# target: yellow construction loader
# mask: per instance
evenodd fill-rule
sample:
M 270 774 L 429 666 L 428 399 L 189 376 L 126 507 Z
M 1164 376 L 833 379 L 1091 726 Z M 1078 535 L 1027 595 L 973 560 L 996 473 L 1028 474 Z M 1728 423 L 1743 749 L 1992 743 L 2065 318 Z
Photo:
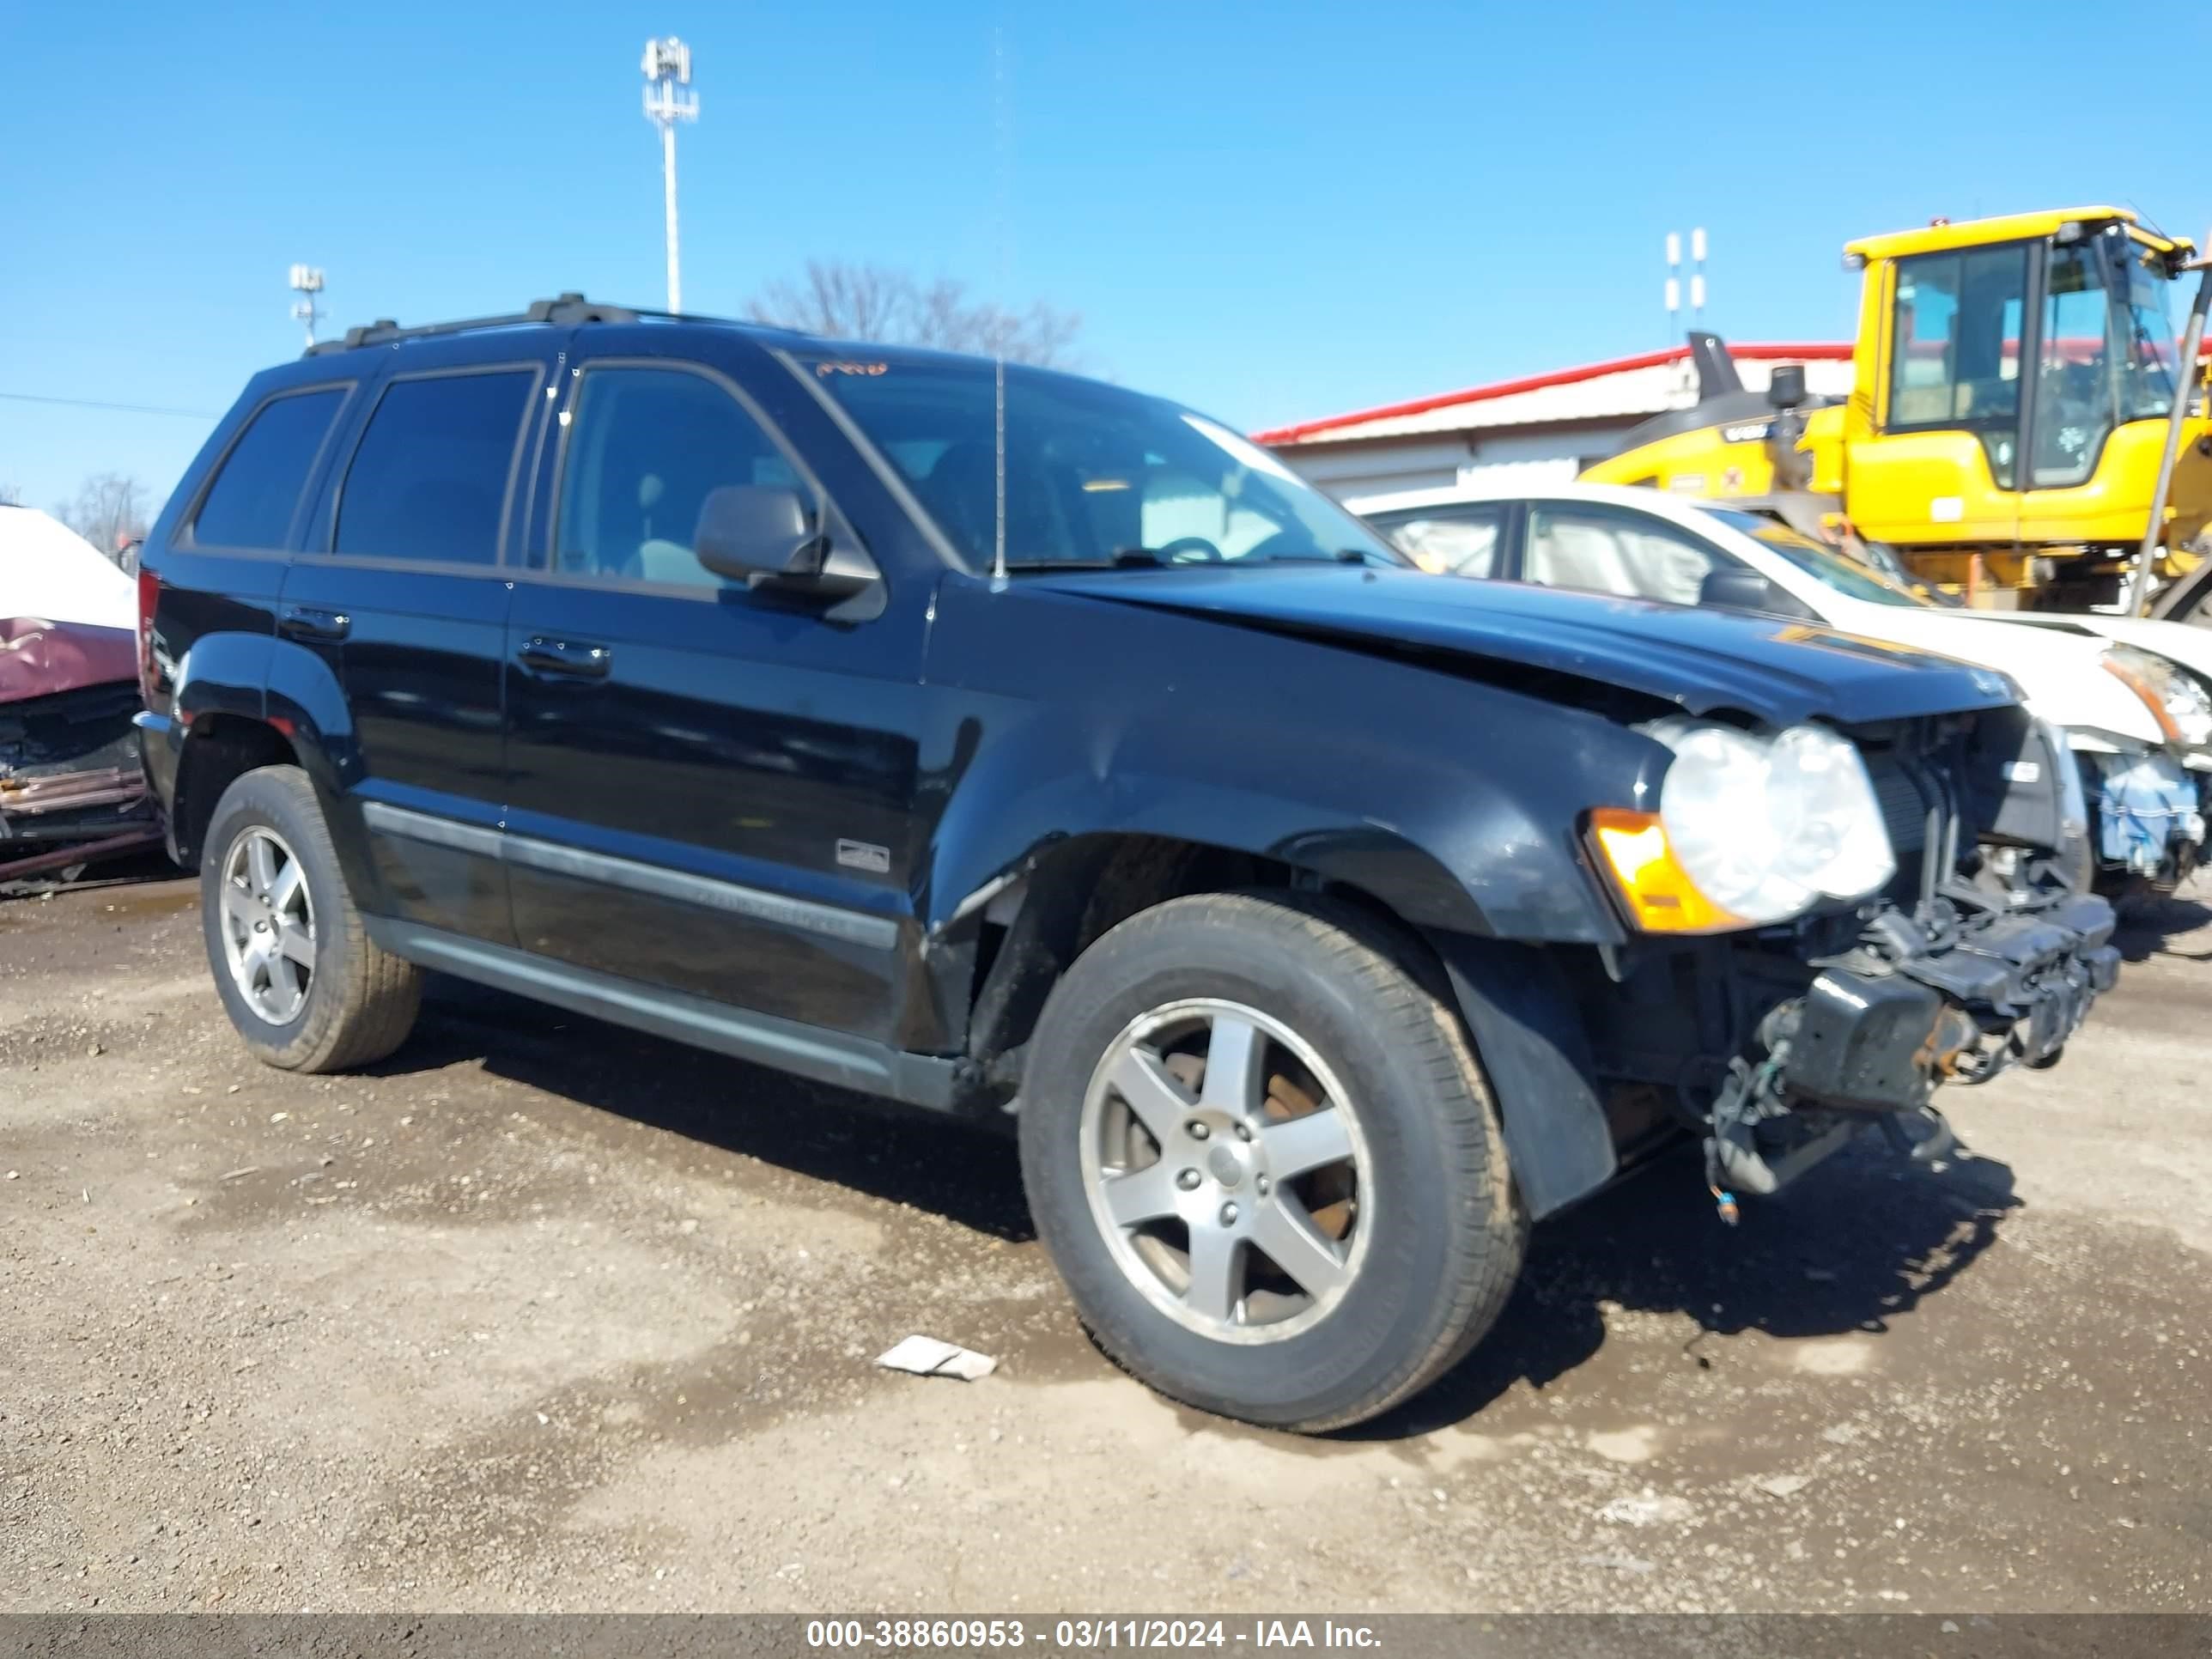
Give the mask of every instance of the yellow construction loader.
M 1584 471 L 1588 481 L 1645 485 L 1754 505 L 1848 544 L 1886 544 L 1916 578 L 1984 606 L 2082 609 L 2122 599 L 2140 602 L 2144 582 L 2176 576 L 2198 562 L 2193 544 L 2212 517 L 2212 434 L 2191 372 L 2176 393 L 2180 363 L 2194 368 L 2212 272 L 2198 282 L 2185 345 L 2177 351 L 2167 297 L 2185 270 L 2202 269 L 2189 242 L 2153 232 L 2121 208 L 2084 207 L 1929 226 L 1850 242 L 1845 257 L 1864 273 L 1850 395 L 1841 401 L 1808 398 L 1802 368 L 1777 367 L 1766 392 L 1747 392 L 1718 336 L 1692 337 L 1700 402 L 1649 421 L 1628 434 L 1624 452 Z

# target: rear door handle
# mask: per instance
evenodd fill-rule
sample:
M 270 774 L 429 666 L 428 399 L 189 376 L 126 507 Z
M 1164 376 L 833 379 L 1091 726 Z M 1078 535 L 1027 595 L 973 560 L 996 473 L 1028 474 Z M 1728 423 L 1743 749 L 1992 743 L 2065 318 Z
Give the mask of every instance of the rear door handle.
M 603 645 L 539 635 L 531 637 L 517 654 L 523 665 L 535 672 L 573 678 L 598 679 L 605 678 L 611 668 L 611 648 Z
M 278 620 L 278 630 L 289 636 L 299 639 L 333 641 L 343 640 L 349 634 L 350 620 L 344 613 L 324 609 L 298 605 L 286 605 L 281 610 Z

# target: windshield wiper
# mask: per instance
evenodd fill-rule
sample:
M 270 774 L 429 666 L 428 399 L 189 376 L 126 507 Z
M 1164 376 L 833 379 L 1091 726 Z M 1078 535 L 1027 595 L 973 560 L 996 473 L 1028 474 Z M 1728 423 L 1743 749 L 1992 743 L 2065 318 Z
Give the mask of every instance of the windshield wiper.
M 1270 555 L 1245 555 L 1223 559 L 1169 560 L 1160 550 L 1135 544 L 1115 549 L 1109 557 L 1043 557 L 1007 560 L 1007 570 L 1104 570 L 1120 568 L 1161 568 L 1212 570 L 1273 564 L 1318 564 L 1325 562 L 1354 565 L 1382 562 L 1372 550 L 1352 548 L 1333 550 L 1324 555 L 1292 557 Z
M 1044 557 L 1006 560 L 1006 568 L 1010 571 L 1060 570 L 1063 571 L 1102 570 L 1126 568 L 1156 568 L 1162 562 L 1153 550 L 1141 548 L 1120 549 L 1108 558 Z

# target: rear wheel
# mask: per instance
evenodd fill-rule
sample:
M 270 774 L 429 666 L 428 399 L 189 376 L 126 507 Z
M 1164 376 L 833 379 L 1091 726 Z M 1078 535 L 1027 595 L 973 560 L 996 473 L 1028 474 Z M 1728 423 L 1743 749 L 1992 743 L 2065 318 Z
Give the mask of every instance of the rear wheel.
M 1490 1099 L 1455 1015 L 1401 963 L 1399 945 L 1358 911 L 1296 895 L 1227 895 L 1179 898 L 1121 924 L 1089 949 L 1056 986 L 1034 1037 L 1020 1121 L 1024 1179 L 1036 1224 L 1095 1338 L 1115 1360 L 1163 1393 L 1212 1412 L 1276 1427 L 1312 1431 L 1376 1416 L 1425 1386 L 1476 1341 L 1501 1310 L 1519 1267 L 1525 1232 Z
M 204 842 L 201 874 L 204 931 L 210 967 L 230 1021 L 258 1059 L 279 1068 L 311 1073 L 335 1071 L 380 1060 L 404 1042 L 419 1006 L 421 972 L 371 942 L 346 887 L 313 790 L 298 768 L 279 765 L 250 771 L 232 782 L 218 802 Z

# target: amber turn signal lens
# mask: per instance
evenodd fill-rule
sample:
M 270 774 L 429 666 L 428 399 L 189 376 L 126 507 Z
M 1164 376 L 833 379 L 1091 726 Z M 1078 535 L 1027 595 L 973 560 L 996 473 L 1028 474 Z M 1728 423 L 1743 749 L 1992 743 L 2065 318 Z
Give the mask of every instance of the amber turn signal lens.
M 2178 743 L 2183 740 L 2179 727 L 2156 686 L 2119 658 L 2108 653 L 2103 659 L 2103 667 L 2128 687 L 2147 708 L 2168 743 Z
M 1646 932 L 1685 933 L 1724 931 L 1749 926 L 1743 919 L 1707 900 L 1676 861 L 1659 814 L 1601 807 L 1590 812 L 1591 835 L 1617 888 L 1637 924 Z

